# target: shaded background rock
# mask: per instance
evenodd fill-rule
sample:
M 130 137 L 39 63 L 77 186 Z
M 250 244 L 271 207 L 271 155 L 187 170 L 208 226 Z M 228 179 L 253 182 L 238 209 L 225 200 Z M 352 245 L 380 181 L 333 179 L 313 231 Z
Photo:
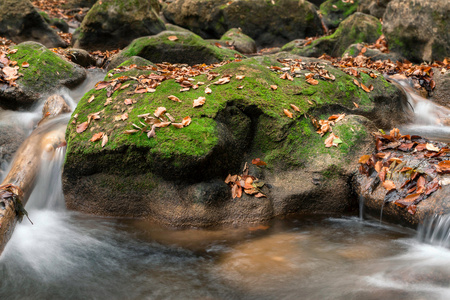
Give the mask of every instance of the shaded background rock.
M 292 53 L 304 56 L 311 56 L 318 57 L 325 53 L 332 56 L 337 57 L 341 56 L 344 52 L 351 44 L 364 42 L 365 43 L 374 43 L 382 34 L 381 28 L 382 26 L 379 20 L 372 16 L 360 13 L 354 13 L 342 22 L 339 25 L 338 29 L 331 35 L 318 38 L 308 45 L 298 48 L 297 47 L 292 50 Z
M 235 50 L 241 53 L 246 54 L 256 53 L 257 49 L 255 41 L 247 35 L 243 34 L 241 30 L 236 28 L 232 28 L 225 33 L 221 38 L 220 41 L 225 43 L 226 46 L 231 46 L 235 48 Z
M 164 24 L 153 7 L 157 1 L 139 0 L 127 1 L 126 4 L 121 0 L 103 0 L 97 2 L 89 11 L 83 21 L 79 30 L 75 36 L 74 47 L 90 50 L 111 50 L 125 47 L 134 39 L 143 36 L 154 35 L 166 29 Z
M 362 13 L 369 14 L 378 18 L 382 18 L 388 4 L 388 3 L 392 1 L 393 0 L 359 0 L 359 3 L 357 11 Z
M 55 31 L 47 24 L 43 18 L 28 0 L 2 0 L 0 3 L 0 35 L 10 39 L 16 43 L 20 43 L 26 41 L 33 41 L 41 43 L 48 47 L 67 47 L 68 45 L 65 41 L 61 39 Z
M 303 0 L 275 0 L 273 5 L 270 1 L 260 1 L 254 0 L 248 1 L 240 0 L 230 2 L 226 0 L 178 0 L 168 4 L 163 10 L 164 17 L 171 23 L 187 28 L 204 38 L 218 39 L 228 30 L 232 28 L 241 28 L 243 33 L 254 39 L 259 46 L 277 46 L 297 38 L 303 38 L 307 36 L 315 36 L 323 33 L 322 25 L 313 4 Z
M 366 51 L 363 55 L 369 58 L 373 61 L 382 60 L 390 60 L 394 62 L 398 61 L 402 61 L 405 59 L 399 54 L 394 52 L 384 53 L 377 49 L 373 49 L 369 48 L 366 47 Z M 343 55 L 343 56 L 347 55 L 353 57 L 355 57 L 359 55 L 361 51 L 365 46 L 364 44 L 360 43 L 356 44 L 353 44 L 348 47 L 345 51 Z
M 358 6 L 358 0 L 344 2 L 341 0 L 327 0 L 320 5 L 320 12 L 322 16 L 322 19 L 324 23 L 329 29 L 333 29 L 338 27 L 341 22 L 356 11 Z
M 383 32 L 385 35 L 391 51 L 398 52 L 409 60 L 414 62 L 442 60 L 450 54 L 450 1 L 444 0 L 393 0 L 388 5 L 383 17 Z

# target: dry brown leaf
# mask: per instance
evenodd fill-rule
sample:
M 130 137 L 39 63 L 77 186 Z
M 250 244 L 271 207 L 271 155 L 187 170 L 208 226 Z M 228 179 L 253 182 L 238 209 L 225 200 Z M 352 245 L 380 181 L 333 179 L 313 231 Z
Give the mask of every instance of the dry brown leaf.
M 112 98 L 110 97 L 108 97 L 105 102 L 104 105 L 105 106 L 106 106 L 112 103 Z
M 132 103 L 132 99 L 128 98 L 124 100 L 124 104 L 127 105 L 132 105 L 133 101 Z
M 338 143 L 337 143 L 334 141 L 339 139 L 339 137 L 335 135 L 332 132 L 328 138 L 327 137 L 324 143 L 326 148 L 327 147 L 328 148 L 333 146 L 338 147 Z
M 132 134 L 138 132 L 139 132 L 141 131 L 136 129 L 132 129 L 130 130 L 125 130 L 124 133 L 127 134 Z
M 191 123 L 191 119 L 188 115 L 187 117 L 183 118 L 182 122 L 183 126 L 187 126 Z
M 95 95 L 93 95 L 88 99 L 88 103 L 90 103 L 95 99 Z
M 353 83 L 357 86 L 360 87 L 360 83 L 355 79 L 353 79 Z
M 208 87 L 205 88 L 205 93 L 207 94 L 211 94 L 212 92 L 212 90 Z
M 22 62 L 22 67 L 24 68 L 28 68 L 29 67 L 29 63 L 27 62 Z
M 259 166 L 263 166 L 267 165 L 267 163 L 263 161 L 259 158 L 254 158 L 256 159 L 252 159 L 252 164 Z
M 241 90 L 245 87 L 242 85 L 241 85 L 237 86 L 238 91 L 239 90 Z
M 176 102 L 182 102 L 179 98 L 173 95 L 169 95 L 171 96 L 168 96 L 168 100 L 169 99 Z
M 158 107 L 155 111 L 154 113 L 155 117 L 159 118 L 160 116 L 166 112 L 166 108 L 164 107 Z
M 319 82 L 311 77 L 312 78 L 309 78 L 305 81 L 312 85 L 318 85 Z
M 81 133 L 85 131 L 87 129 L 88 125 L 89 125 L 87 121 L 85 122 L 84 122 L 80 124 L 76 127 L 76 131 L 77 133 Z
M 200 97 L 196 99 L 193 102 L 193 107 L 197 107 L 201 106 L 205 104 L 206 98 L 204 97 Z
M 353 103 L 356 108 L 359 108 L 359 105 L 357 103 L 353 102 Z
M 264 193 L 259 192 L 258 193 L 254 195 L 254 197 L 259 198 L 263 197 L 266 198 L 266 195 L 262 194 Z
M 290 104 L 291 108 L 295 111 L 300 112 L 300 110 L 296 105 L 292 104 Z
M 102 138 L 104 134 L 103 132 L 99 132 L 99 133 L 94 134 L 90 140 L 88 141 L 94 142 L 99 141 L 101 138 L 102 140 Z
M 169 35 L 168 40 L 173 41 L 177 41 L 178 39 L 178 37 L 176 36 L 170 36 Z
M 152 126 L 159 128 L 161 128 L 169 126 L 171 123 L 172 122 L 160 122 L 155 124 Z
M 362 89 L 366 92 L 369 93 L 370 91 L 371 90 L 362 83 L 360 84 Z
M 428 143 L 426 144 L 426 148 L 428 151 L 439 152 L 440 150 L 441 149 L 437 147 L 430 143 Z
M 120 87 L 120 90 L 123 90 L 129 87 L 130 85 L 130 83 L 126 84 Z
M 170 124 L 179 129 L 180 129 L 184 127 L 185 126 L 181 123 L 172 123 Z
M 396 189 L 396 187 L 393 181 L 391 180 L 385 180 L 382 184 L 385 189 L 389 191 L 395 189 Z
M 128 115 L 129 114 L 125 113 L 120 116 L 122 121 L 126 120 L 127 118 L 128 120 Z
M 108 137 L 107 134 L 104 134 L 102 140 L 101 148 L 102 146 L 102 148 L 106 145 L 108 141 Z
M 237 80 L 241 80 L 245 78 L 245 75 L 237 75 L 235 76 Z
M 283 111 L 285 115 L 289 117 L 289 118 L 293 118 L 293 114 L 287 109 L 283 109 L 285 110 Z
M 270 86 L 272 90 L 277 90 L 278 88 L 278 86 L 276 85 L 270 85 Z
M 376 162 L 374 167 L 377 173 L 380 173 L 381 169 L 382 169 L 383 165 L 382 161 L 378 161 Z

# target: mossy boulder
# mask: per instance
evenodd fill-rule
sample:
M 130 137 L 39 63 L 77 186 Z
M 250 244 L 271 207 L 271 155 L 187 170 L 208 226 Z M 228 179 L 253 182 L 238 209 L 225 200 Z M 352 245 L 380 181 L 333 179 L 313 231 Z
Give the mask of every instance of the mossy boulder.
M 153 36 L 143 37 L 137 39 L 132 42 L 125 48 L 113 59 L 114 63 L 114 67 L 133 56 L 139 56 L 148 60 L 154 63 L 168 62 L 173 63 L 199 64 L 203 63 L 210 64 L 220 62 L 226 60 L 231 60 L 235 58 L 236 51 L 224 48 L 220 48 L 204 40 L 196 34 L 189 32 L 181 32 L 165 31 Z M 175 36 L 176 40 L 168 39 Z
M 328 36 L 324 36 L 315 40 L 311 43 L 305 46 L 296 47 L 292 52 L 299 55 L 306 56 L 311 56 L 318 57 L 325 53 L 332 56 L 337 57 L 341 56 L 351 44 L 360 43 L 373 43 L 382 35 L 382 26 L 379 20 L 372 16 L 360 13 L 354 13 L 342 22 L 334 33 Z
M 34 104 L 45 94 L 50 93 L 59 87 L 64 86 L 72 87 L 80 83 L 85 79 L 86 73 L 84 69 L 64 59 L 51 51 L 41 44 L 34 42 L 25 42 L 11 48 L 18 49 L 16 53 L 8 55 L 8 58 L 18 62 L 19 69 L 18 72 L 23 75 L 16 80 L 17 85 L 11 87 L 4 83 L 0 91 L 0 106 L 12 109 L 16 109 L 22 107 L 28 107 Z M 27 62 L 30 67 L 22 67 L 22 62 Z
M 116 0 L 103 0 L 97 2 L 89 11 L 81 24 L 80 30 L 75 43 L 75 47 L 90 50 L 108 50 L 126 47 L 133 39 L 143 36 L 154 35 L 166 29 L 164 24 L 153 7 L 155 0 L 134 0 L 130 1 Z
M 362 13 L 369 14 L 380 19 L 381 18 L 383 18 L 383 15 L 389 2 L 393 1 L 391 0 L 359 0 L 359 3 L 357 11 Z
M 225 42 L 226 46 L 231 46 L 241 53 L 245 54 L 249 54 L 257 52 L 257 49 L 255 41 L 247 35 L 243 34 L 241 30 L 236 28 L 233 28 L 229 30 L 221 37 L 220 42 Z
M 401 92 L 381 76 L 374 79 L 364 73 L 360 80 L 375 87 L 371 93 L 366 93 L 354 85 L 352 77 L 322 61 L 304 58 L 305 63 L 315 62 L 335 76 L 336 81 L 320 80 L 316 86 L 307 83 L 304 75 L 310 71 L 306 69 L 297 73 L 293 81 L 280 79 L 280 74 L 270 69 L 271 65 L 283 67 L 277 60 L 280 56 L 253 58 L 227 64 L 215 69 L 221 75 L 232 75 L 231 83 L 214 85 L 218 78 L 208 81 L 206 74 L 195 77 L 193 82 L 206 82 L 197 89 L 180 93 L 180 86 L 174 79 L 163 81 L 153 93 L 135 94 L 136 82 L 132 79 L 152 71 L 133 69 L 121 72 L 114 70 L 104 78 L 109 80 L 127 75 L 131 80 L 122 82 L 127 88 L 118 90 L 111 95 L 111 103 L 106 105 L 107 93 L 106 89 L 90 90 L 80 101 L 67 128 L 66 139 L 68 144 L 63 176 L 65 198 L 69 208 L 99 215 L 130 217 L 149 217 L 163 223 L 174 225 L 210 226 L 222 223 L 251 222 L 266 220 L 274 216 L 305 212 L 343 212 L 355 205 L 350 195 L 349 177 L 355 168 L 356 158 L 373 145 L 370 133 L 374 128 L 364 115 L 380 123 L 391 125 L 401 119 Z M 125 130 L 133 129 L 132 123 L 141 126 L 139 115 L 152 112 L 163 106 L 178 123 L 186 116 L 191 116 L 192 124 L 179 130 L 173 126 L 157 129 L 155 137 L 149 139 L 145 133 L 124 134 Z M 257 198 L 245 195 L 241 198 L 232 199 L 230 189 L 223 181 L 228 174 L 240 174 L 245 163 L 250 164 L 250 173 L 268 184 L 262 189 L 268 198 Z M 352 113 L 332 129 L 343 140 L 339 147 L 325 148 L 324 138 L 317 134 L 307 115 L 326 119 L 331 113 Z M 76 126 L 87 120 L 89 114 L 99 112 L 100 119 L 94 120 L 86 131 L 77 134 Z M 106 133 L 109 141 L 102 147 L 100 142 L 88 141 L 98 132 Z M 290 108 L 290 103 L 300 108 L 291 120 L 282 110 Z M 251 159 L 259 157 L 268 164 L 262 168 L 251 165 Z M 206 103 L 201 107 L 193 107 L 193 100 L 201 96 L 206 96 Z M 391 114 L 397 111 L 396 120 L 386 120 L 388 110 Z M 176 95 L 182 102 L 168 100 L 169 95 Z M 133 105 L 124 105 L 127 98 L 132 99 Z M 129 116 L 123 121 L 116 117 L 125 114 Z M 204 94 L 208 85 L 212 90 L 212 94 Z M 236 79 L 236 75 L 246 75 L 242 80 Z M 270 85 L 277 85 L 274 91 Z M 357 109 L 353 102 L 360 104 Z
M 64 19 L 56 18 L 52 18 L 45 12 L 41 11 L 39 13 L 50 26 L 54 26 L 59 30 L 65 33 L 68 33 L 69 31 L 69 26 L 65 20 Z
M 357 11 L 359 1 L 357 0 L 344 2 L 341 0 L 327 0 L 320 5 L 320 12 L 322 16 L 323 23 L 329 28 L 327 29 L 332 29 L 337 28 L 342 21 L 352 14 Z
M 226 0 L 176 0 L 163 8 L 163 14 L 169 22 L 186 28 L 207 39 L 218 39 L 231 28 L 241 28 L 243 33 L 254 39 L 259 46 L 278 46 L 297 38 L 304 38 L 308 36 L 315 36 L 323 33 L 321 22 L 314 5 L 305 0 L 283 0 L 269 1 L 255 0 L 251 1 L 245 0 L 230 1 Z
M 393 0 L 388 5 L 383 17 L 383 30 L 389 45 L 390 50 L 398 52 L 404 56 L 409 60 L 415 62 L 442 60 L 449 56 L 450 50 L 450 1 L 444 0 Z
M 48 47 L 66 47 L 69 45 L 64 41 L 58 35 L 46 22 L 34 7 L 28 0 L 2 0 L 0 3 L 0 36 L 10 39 L 16 43 L 20 43 L 26 41 L 33 41 L 41 43 Z

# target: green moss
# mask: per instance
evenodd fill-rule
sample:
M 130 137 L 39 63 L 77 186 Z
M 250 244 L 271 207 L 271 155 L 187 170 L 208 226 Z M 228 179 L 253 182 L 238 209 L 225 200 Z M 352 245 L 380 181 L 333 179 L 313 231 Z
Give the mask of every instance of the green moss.
M 68 62 L 61 58 L 57 55 L 40 44 L 36 43 L 23 43 L 13 47 L 13 49 L 19 50 L 15 53 L 9 55 L 9 58 L 18 62 L 19 72 L 24 75 L 16 81 L 26 89 L 31 89 L 36 92 L 43 92 L 50 87 L 54 87 L 59 84 L 60 80 L 66 78 L 71 78 L 74 74 L 74 67 Z M 21 64 L 25 62 L 29 63 L 29 67 L 25 68 Z

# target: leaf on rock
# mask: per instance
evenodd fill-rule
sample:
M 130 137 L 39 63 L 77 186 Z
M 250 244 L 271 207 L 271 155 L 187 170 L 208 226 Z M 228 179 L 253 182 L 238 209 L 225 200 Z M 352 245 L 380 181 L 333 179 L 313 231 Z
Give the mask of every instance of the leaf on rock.
M 259 166 L 266 166 L 267 164 L 267 163 L 263 161 L 259 158 L 254 158 L 256 159 L 252 159 L 252 164 Z
M 76 131 L 77 133 L 81 133 L 85 131 L 87 129 L 88 125 L 89 125 L 87 121 L 85 122 L 84 122 L 80 124 L 76 127 Z
M 395 189 L 396 189 L 396 187 L 393 181 L 391 180 L 385 180 L 382 184 L 385 189 L 389 191 Z
M 102 148 L 106 145 L 108 141 L 108 137 L 107 134 L 104 134 L 102 138 L 102 142 L 101 146 Z
M 102 138 L 104 134 L 103 132 L 99 132 L 99 133 L 94 134 L 90 140 L 88 141 L 94 142 L 99 141 L 101 138 L 102 140 Z
M 176 102 L 182 102 L 179 98 L 173 95 L 169 95 L 171 96 L 168 96 L 168 100 L 169 99 Z
M 266 198 L 266 195 L 260 192 L 259 192 L 253 196 L 257 197 L 255 198 L 262 198 L 262 197 Z
M 353 102 L 353 103 L 356 108 L 359 108 L 359 105 L 357 103 Z
M 371 155 L 364 155 L 359 158 L 359 163 L 366 164 L 369 160 L 371 157 Z
M 327 138 L 324 143 L 326 148 L 327 147 L 328 148 L 333 146 L 338 147 L 338 144 L 343 142 L 339 139 L 339 137 L 334 135 L 334 133 L 331 133 L 328 138 Z
M 168 40 L 173 41 L 177 41 L 178 39 L 178 37 L 176 36 L 170 36 L 169 35 Z
M 428 143 L 426 144 L 426 148 L 428 151 L 439 152 L 440 150 L 441 149 L 437 147 L 430 143 Z
M 366 92 L 369 93 L 371 90 L 366 86 L 362 83 L 360 84 L 362 89 Z
M 286 116 L 290 118 L 293 118 L 293 114 L 287 109 L 283 109 L 285 110 L 283 111 Z
M 128 98 L 124 100 L 124 104 L 127 105 L 132 105 L 133 104 L 132 99 Z
M 196 99 L 193 102 L 193 107 L 199 107 L 205 104 L 206 98 L 204 97 L 200 97 Z

